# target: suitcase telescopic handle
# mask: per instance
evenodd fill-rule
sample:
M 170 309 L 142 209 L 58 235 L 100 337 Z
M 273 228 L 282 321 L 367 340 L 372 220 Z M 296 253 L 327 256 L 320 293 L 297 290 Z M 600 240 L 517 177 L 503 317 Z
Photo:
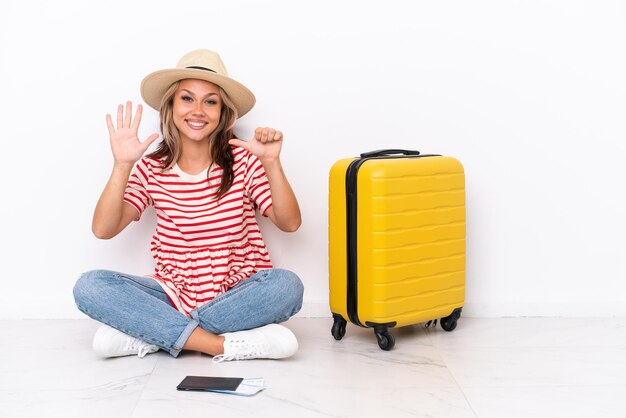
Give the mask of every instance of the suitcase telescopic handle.
M 391 149 L 381 149 L 383 150 L 378 150 L 364 153 L 360 154 L 360 158 L 368 158 L 381 156 L 397 154 L 410 155 L 420 155 L 420 152 L 416 150 Z

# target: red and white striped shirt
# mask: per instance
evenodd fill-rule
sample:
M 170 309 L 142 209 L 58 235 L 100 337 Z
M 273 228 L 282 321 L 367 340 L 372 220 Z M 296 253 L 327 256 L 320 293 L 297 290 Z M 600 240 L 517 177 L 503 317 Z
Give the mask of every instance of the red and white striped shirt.
M 176 308 L 187 315 L 192 311 L 262 269 L 273 268 L 255 216 L 255 205 L 263 215 L 272 203 L 268 180 L 264 169 L 257 157 L 240 147 L 231 147 L 234 158 L 234 180 L 230 190 L 217 201 L 215 197 L 221 181 L 222 169 L 217 166 L 211 166 L 208 179 L 205 172 L 196 176 L 186 175 L 177 166 L 165 172 L 161 160 L 144 157 L 136 165 L 129 179 L 123 200 L 135 207 L 139 213 L 138 220 L 148 205 L 154 205 L 157 218 L 156 230 L 151 243 L 151 251 L 156 263 L 155 274 L 150 276 L 160 284 Z

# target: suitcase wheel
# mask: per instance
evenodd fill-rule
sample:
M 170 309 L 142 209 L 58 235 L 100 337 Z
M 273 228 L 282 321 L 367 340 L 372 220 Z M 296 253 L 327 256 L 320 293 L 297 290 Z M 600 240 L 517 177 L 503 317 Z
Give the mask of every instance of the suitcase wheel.
M 333 314 L 334 322 L 332 327 L 331 332 L 335 340 L 340 340 L 344 337 L 346 330 L 346 325 L 347 321 L 340 315 L 336 314 Z
M 441 318 L 440 323 L 442 328 L 446 331 L 452 331 L 456 328 L 457 324 L 457 322 L 461 314 L 461 308 L 460 308 L 453 310 L 452 314 L 444 318 Z
M 375 330 L 375 334 L 378 342 L 379 347 L 383 350 L 388 351 L 393 348 L 395 344 L 395 340 L 393 336 L 389 331 L 385 330 L 383 331 Z

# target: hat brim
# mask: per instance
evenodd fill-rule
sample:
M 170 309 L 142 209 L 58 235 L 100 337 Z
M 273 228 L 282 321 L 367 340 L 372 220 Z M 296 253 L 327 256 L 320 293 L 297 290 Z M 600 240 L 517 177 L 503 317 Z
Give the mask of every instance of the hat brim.
M 142 97 L 146 104 L 158 111 L 160 111 L 161 102 L 162 98 L 169 87 L 176 82 L 185 79 L 198 79 L 207 81 L 215 84 L 221 87 L 226 93 L 234 104 L 237 110 L 238 117 L 242 116 L 252 109 L 256 101 L 255 97 L 251 91 L 240 83 L 231 78 L 214 73 L 209 71 L 197 69 L 167 69 L 157 71 L 150 74 L 143 79 L 140 89 Z

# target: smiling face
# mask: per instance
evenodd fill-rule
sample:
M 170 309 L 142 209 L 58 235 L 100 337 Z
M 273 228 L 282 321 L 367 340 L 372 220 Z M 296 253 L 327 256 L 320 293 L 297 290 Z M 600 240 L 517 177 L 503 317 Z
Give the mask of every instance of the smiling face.
M 215 130 L 219 123 L 222 104 L 218 85 L 202 80 L 192 79 L 181 80 L 175 93 L 173 99 L 173 121 L 179 132 L 181 141 L 195 141 L 200 142 L 208 139 L 210 134 Z

